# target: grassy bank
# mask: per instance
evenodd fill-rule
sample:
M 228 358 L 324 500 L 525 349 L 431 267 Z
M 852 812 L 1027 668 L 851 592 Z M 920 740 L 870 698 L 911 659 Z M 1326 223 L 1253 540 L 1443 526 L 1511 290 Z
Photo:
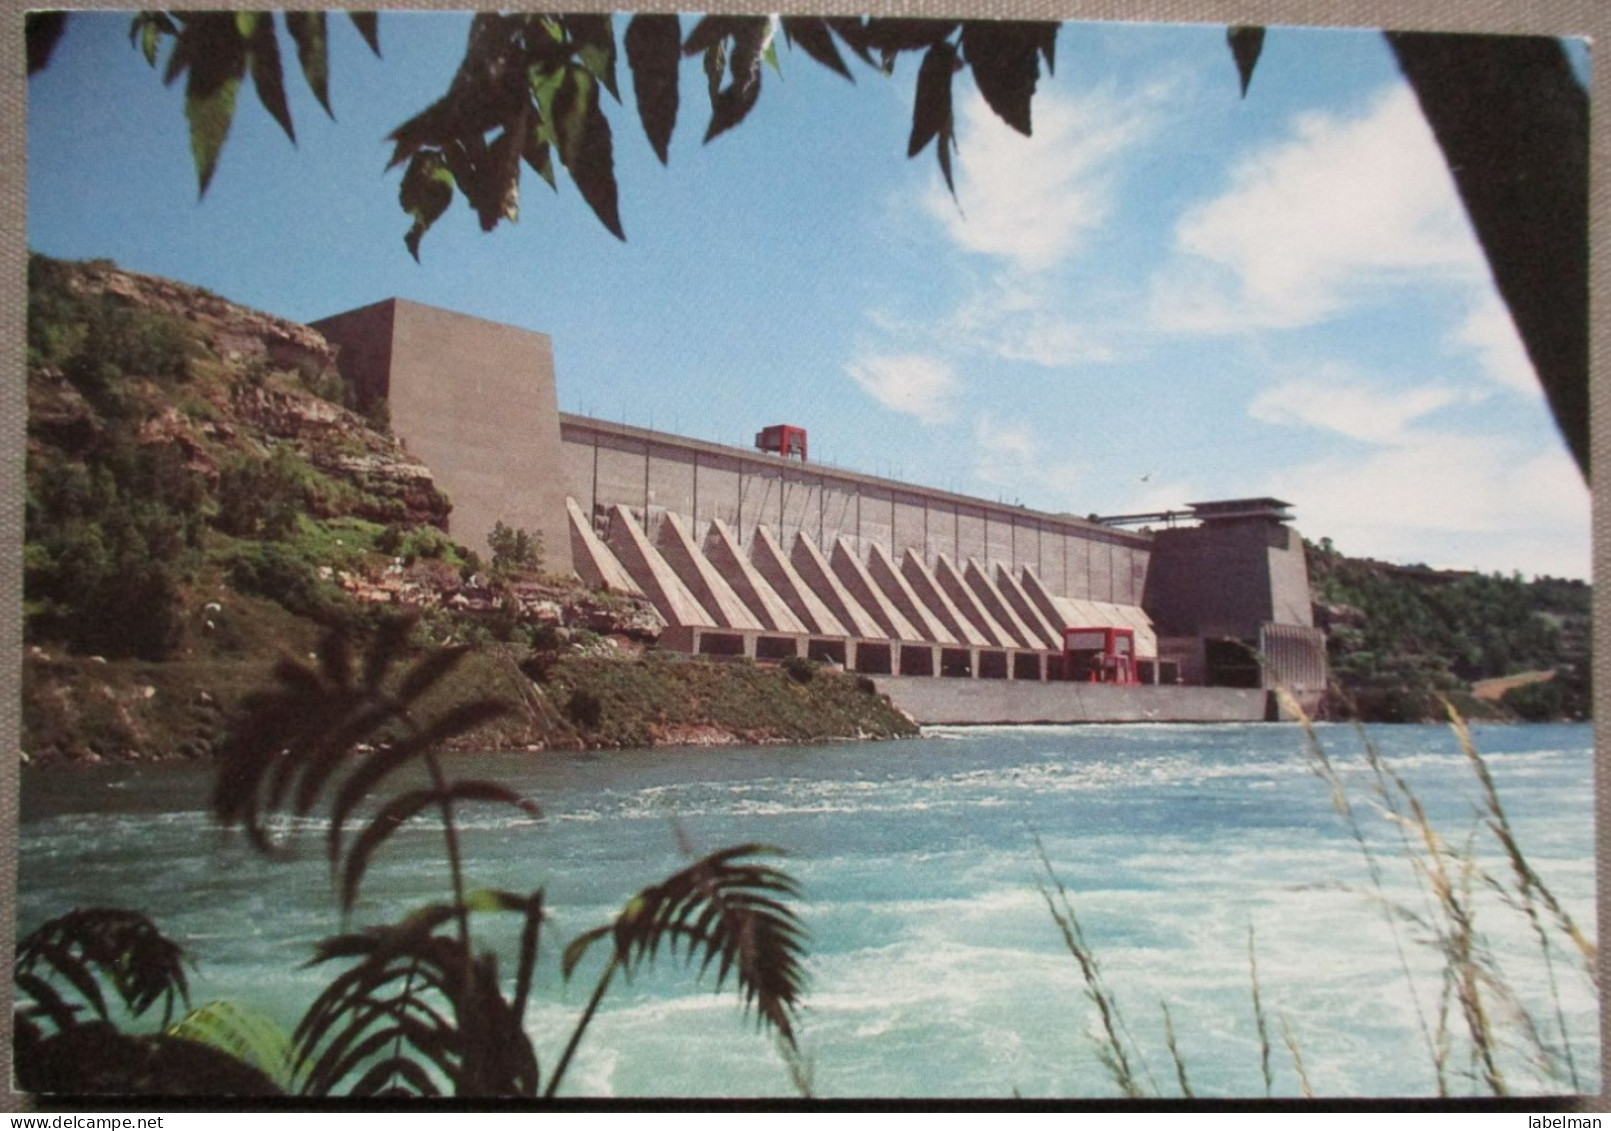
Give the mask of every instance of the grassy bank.
M 489 695 L 509 704 L 509 712 L 460 738 L 454 745 L 467 749 L 562 749 L 812 742 L 910 737 L 918 728 L 864 679 L 804 662 L 783 666 L 745 662 L 712 662 L 650 651 L 638 656 L 565 656 L 553 662 L 535 683 L 510 648 L 493 645 L 476 650 L 429 698 L 430 709 Z M 242 697 L 270 682 L 275 662 L 261 657 L 200 662 L 148 662 L 34 654 L 24 663 L 23 759 L 34 764 L 208 758 Z

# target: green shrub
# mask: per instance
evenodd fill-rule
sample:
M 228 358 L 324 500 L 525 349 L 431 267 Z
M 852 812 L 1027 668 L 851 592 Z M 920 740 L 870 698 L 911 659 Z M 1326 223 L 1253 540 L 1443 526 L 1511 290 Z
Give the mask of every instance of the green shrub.
M 572 691 L 566 703 L 565 710 L 566 716 L 572 723 L 585 730 L 598 730 L 603 720 L 603 705 L 598 695 L 590 690 L 583 688 Z
M 1567 717 L 1567 693 L 1563 685 L 1554 679 L 1513 687 L 1502 696 L 1501 703 L 1523 720 L 1531 722 L 1544 722 Z
M 346 407 L 351 407 L 353 402 L 347 384 L 336 369 L 326 366 L 322 367 L 306 360 L 297 367 L 297 375 L 300 382 L 310 393 L 324 400 Z
M 24 596 L 30 638 L 61 640 L 74 649 L 116 657 L 167 658 L 182 640 L 181 586 L 196 558 L 202 485 L 172 448 L 108 440 L 83 464 L 43 461 L 30 468 L 25 521 Z
M 289 447 L 277 446 L 266 459 L 243 455 L 232 460 L 221 469 L 217 491 L 219 506 L 216 522 L 220 529 L 237 537 L 278 540 L 288 537 L 296 529 L 297 519 L 307 502 L 308 465 Z
M 784 659 L 780 665 L 787 676 L 798 683 L 805 684 L 811 682 L 816 675 L 817 665 L 813 660 L 798 656 L 791 656 Z
M 189 380 L 191 340 L 182 325 L 172 318 L 128 307 L 103 294 L 83 301 L 84 332 L 81 344 L 63 368 L 69 378 L 86 393 L 104 390 L 108 382 L 120 376 L 151 379 L 163 383 Z
M 354 620 L 354 612 L 337 586 L 320 578 L 315 568 L 289 548 L 276 542 L 243 543 L 233 551 L 228 562 L 228 579 L 231 586 L 240 592 L 273 600 L 290 612 L 328 625 L 349 624 Z
M 543 550 L 541 535 L 524 529 L 507 526 L 499 520 L 488 537 L 488 544 L 492 551 L 491 568 L 495 574 L 504 575 L 541 571 Z
M 376 540 L 376 548 L 379 552 L 402 559 L 409 564 L 421 559 L 434 560 L 451 558 L 457 546 L 450 537 L 439 529 L 429 526 L 404 527 L 391 524 Z

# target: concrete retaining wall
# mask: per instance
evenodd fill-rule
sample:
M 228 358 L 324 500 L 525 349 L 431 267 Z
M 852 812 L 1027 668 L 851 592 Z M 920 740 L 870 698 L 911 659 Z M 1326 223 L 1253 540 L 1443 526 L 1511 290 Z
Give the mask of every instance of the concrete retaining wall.
M 879 677 L 875 686 L 921 724 L 1008 724 L 1102 722 L 1254 722 L 1266 720 L 1270 706 L 1268 692 L 1254 689 L 1165 686 L 1126 686 L 1064 682 L 1040 683 L 1011 681 L 900 677 Z

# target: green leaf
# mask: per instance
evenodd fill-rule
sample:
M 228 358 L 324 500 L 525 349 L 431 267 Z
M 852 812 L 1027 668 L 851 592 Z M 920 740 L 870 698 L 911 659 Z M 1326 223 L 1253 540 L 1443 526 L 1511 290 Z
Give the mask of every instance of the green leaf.
M 783 17 L 781 21 L 785 36 L 791 44 L 798 44 L 810 57 L 823 66 L 854 82 L 854 78 L 834 43 L 827 21 L 819 17 Z
M 602 926 L 590 930 L 575 938 L 566 947 L 562 956 L 562 973 L 565 979 L 569 980 L 585 955 L 596 942 L 612 937 L 613 926 Z
M 405 244 L 413 257 L 419 261 L 419 245 L 422 237 L 451 204 L 454 185 L 454 178 L 443 163 L 439 151 L 427 150 L 415 154 L 405 172 L 399 195 L 400 203 L 404 211 L 414 218 L 414 223 L 405 237 Z
M 632 75 L 639 117 L 651 145 L 662 164 L 668 163 L 670 140 L 674 130 L 679 106 L 678 71 L 680 59 L 680 26 L 676 15 L 644 15 L 633 16 L 625 32 L 624 45 Z
M 599 104 L 593 77 L 585 68 L 569 67 L 554 97 L 552 120 L 557 137 L 560 157 L 585 200 L 605 227 L 620 240 L 625 239 L 618 212 L 618 193 L 613 167 L 613 149 L 610 128 Z
M 229 1001 L 215 1001 L 196 1008 L 169 1029 L 167 1035 L 203 1044 L 221 1051 L 261 1072 L 282 1090 L 289 1091 L 292 1086 L 292 1057 L 290 1036 L 266 1015 Z
M 138 42 L 141 50 L 149 65 L 155 67 L 162 35 L 177 36 L 178 28 L 165 12 L 158 11 L 141 11 L 132 18 L 129 35 L 131 43 Z
M 348 16 L 373 53 L 379 58 L 381 52 L 378 37 L 378 17 L 376 12 L 349 11 Z
M 526 906 L 525 898 L 506 890 L 498 889 L 477 889 L 467 893 L 464 901 L 466 909 L 472 912 L 482 912 L 499 913 L 514 911 L 524 911 Z
M 247 38 L 253 83 L 261 103 L 294 143 L 295 135 L 286 95 L 276 32 L 272 14 L 262 13 L 261 18 L 251 21 L 244 33 Z M 243 17 L 249 13 L 239 13 Z
M 1011 127 L 1026 136 L 1031 136 L 1031 105 L 1039 74 L 1039 56 L 1047 25 L 1034 22 L 978 20 L 964 22 L 961 43 L 964 56 L 973 73 L 979 91 L 993 111 Z
M 1261 54 L 1265 33 L 1264 26 L 1238 25 L 1227 28 L 1227 39 L 1238 71 L 1242 97 L 1246 96 L 1257 63 Z
M 287 28 L 297 48 L 298 61 L 308 86 L 326 112 L 333 117 L 328 90 L 328 52 L 326 12 L 298 10 L 285 13 Z
M 530 89 L 537 106 L 540 120 L 534 128 L 539 139 L 555 147 L 559 146 L 559 135 L 556 125 L 555 102 L 560 88 L 565 82 L 567 70 L 563 65 L 550 69 L 540 69 L 530 77 Z
M 238 93 L 247 65 L 247 49 L 233 14 L 225 13 L 190 13 L 180 31 L 178 45 L 170 58 L 167 82 L 187 70 L 186 113 L 201 195 L 205 195 L 232 122 Z
M 564 18 L 566 27 L 575 46 L 578 58 L 591 74 L 598 79 L 619 103 L 620 97 L 616 80 L 616 51 L 612 21 L 609 15 L 572 14 Z
M 557 182 L 554 168 L 551 143 L 545 139 L 543 126 L 540 122 L 529 127 L 526 145 L 522 155 L 527 164 L 545 180 L 552 188 L 557 190 Z

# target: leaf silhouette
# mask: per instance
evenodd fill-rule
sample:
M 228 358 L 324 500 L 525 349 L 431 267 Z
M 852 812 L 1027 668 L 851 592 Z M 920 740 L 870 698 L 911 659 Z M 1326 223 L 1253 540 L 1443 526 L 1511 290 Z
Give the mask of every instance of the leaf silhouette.
M 798 44 L 812 59 L 854 83 L 854 78 L 833 41 L 828 21 L 820 17 L 783 17 L 781 23 L 786 38 L 791 44 Z
M 789 875 L 769 866 L 750 862 L 751 857 L 779 854 L 779 849 L 748 843 L 713 853 L 633 897 L 611 926 L 590 931 L 574 941 L 563 954 L 562 969 L 568 979 L 590 946 L 607 937 L 614 941 L 613 961 L 628 971 L 655 957 L 663 943 L 674 953 L 680 948 L 689 960 L 699 957 L 701 973 L 716 964 L 718 992 L 732 974 L 746 1009 L 755 1008 L 759 1023 L 770 1026 L 792 1047 L 795 1043 L 793 1021 L 804 987 L 803 955 L 805 930 L 785 899 L 799 896 L 799 887 Z
M 31 11 L 24 14 L 27 63 L 27 74 L 31 76 L 47 67 L 66 25 L 68 13 L 61 11 Z
M 947 39 L 958 27 L 955 21 L 903 18 L 873 18 L 868 20 L 863 31 L 862 42 L 865 47 L 882 53 L 886 71 L 897 53 L 924 50 Z
M 177 1002 L 189 1002 L 182 948 L 167 938 L 150 918 L 136 911 L 113 908 L 78 909 L 42 924 L 18 943 L 14 968 L 19 985 L 27 975 L 46 981 L 55 976 L 67 981 L 102 1020 L 108 1016 L 99 981 L 106 979 L 132 1014 L 139 1016 L 158 1002 L 163 1002 L 163 1026 L 167 1025 Z M 73 1008 L 56 995 L 43 1001 L 58 1025 Z
M 200 195 L 204 196 L 216 169 L 217 161 L 232 123 L 239 88 L 247 67 L 247 50 L 234 13 L 192 13 L 182 17 L 179 36 L 170 58 L 164 81 L 171 82 L 188 70 L 185 112 L 190 131 L 192 153 L 198 177 Z
M 964 22 L 961 40 L 963 55 L 972 70 L 979 92 L 998 117 L 1026 137 L 1032 134 L 1031 105 L 1039 74 L 1039 60 L 1047 35 L 1047 24 L 1017 21 L 976 20 Z
M 615 69 L 616 53 L 614 34 L 610 16 L 606 14 L 571 14 L 563 17 L 564 27 L 569 36 L 577 57 L 587 69 L 611 94 L 616 100 L 620 101 Z
M 287 100 L 277 38 L 272 13 L 242 13 L 237 16 L 237 24 L 246 24 L 249 29 L 246 35 L 253 83 L 261 103 L 294 143 L 295 133 Z
M 296 46 L 299 65 L 310 89 L 326 112 L 333 117 L 328 88 L 329 71 L 326 14 L 322 11 L 303 11 L 286 11 L 285 17 L 287 29 Z
M 517 1014 L 501 994 L 495 959 L 488 953 L 472 959 L 463 941 L 437 933 L 454 915 L 451 908 L 439 905 L 415 913 L 397 925 L 329 939 L 321 944 L 315 963 L 347 958 L 357 960 L 326 987 L 304 1016 L 293 1039 L 308 1068 L 306 1091 L 314 1095 L 331 1094 L 349 1077 L 359 1074 L 351 1090 L 368 1094 L 435 1094 L 427 1064 L 449 1080 L 458 1095 L 534 1095 L 538 1084 L 536 1058 Z
M 1241 93 L 1244 99 L 1248 91 L 1255 68 L 1261 54 L 1265 33 L 1264 26 L 1238 25 L 1227 28 L 1227 39 L 1239 74 Z
M 420 240 L 451 204 L 455 183 L 452 175 L 443 162 L 438 150 L 416 152 L 411 158 L 399 190 L 399 199 L 404 211 L 413 217 L 414 223 L 403 239 L 411 255 L 418 261 Z
M 508 804 L 534 816 L 540 816 L 540 811 L 535 804 L 502 784 L 478 779 L 451 782 L 446 789 L 412 790 L 390 799 L 376 813 L 346 854 L 342 868 L 341 904 L 344 911 L 350 912 L 355 904 L 359 887 L 374 851 L 394 832 L 410 819 L 433 805 L 450 804 L 457 801 Z
M 732 81 L 712 96 L 712 118 L 704 138 L 706 143 L 742 122 L 756 104 L 760 96 L 762 59 L 771 35 L 770 20 L 766 17 L 732 18 L 731 45 L 728 49 L 727 65 Z
M 594 78 L 584 67 L 568 67 L 554 97 L 553 124 L 561 160 L 571 175 L 584 199 L 607 229 L 619 239 L 625 239 L 619 215 L 610 126 L 600 107 Z
M 317 667 L 287 658 L 275 669 L 276 685 L 246 697 L 221 746 L 212 804 L 214 815 L 226 826 L 241 825 L 259 850 L 273 850 L 265 821 L 283 806 L 298 815 L 309 815 L 334 782 L 327 850 L 333 868 L 340 859 L 345 825 L 364 798 L 393 772 L 414 760 L 431 757 L 438 746 L 508 711 L 507 704 L 490 698 L 463 703 L 426 718 L 417 718 L 418 703 L 462 660 L 461 649 L 430 651 L 396 680 L 396 692 L 388 691 L 389 672 L 401 660 L 406 628 L 399 624 L 376 633 L 358 679 L 350 647 L 341 633 L 330 633 L 321 645 Z M 351 758 L 355 746 L 400 729 L 400 737 L 360 758 Z
M 382 56 L 379 42 L 378 19 L 377 13 L 370 11 L 349 11 L 348 15 L 351 21 L 371 50 L 378 57 Z
M 955 48 L 947 42 L 936 43 L 926 54 L 919 70 L 914 104 L 912 132 L 909 141 L 908 156 L 914 157 L 933 140 L 938 138 L 938 158 L 948 189 L 955 195 L 950 163 L 950 156 L 955 143 L 951 83 L 958 64 Z
M 674 130 L 679 105 L 678 70 L 681 54 L 679 21 L 675 15 L 640 14 L 631 18 L 624 36 L 624 45 L 632 74 L 639 117 L 652 148 L 663 165 L 668 162 L 670 140 Z
M 98 1021 L 61 1031 L 30 1046 L 17 1059 L 17 1083 L 26 1091 L 73 1095 L 104 1094 L 164 1096 L 272 1096 L 284 1093 L 261 1072 L 215 1047 L 167 1034 L 144 1035 L 124 1034 L 108 1023 Z
M 129 33 L 131 44 L 137 41 L 148 64 L 155 67 L 161 36 L 178 37 L 178 26 L 162 11 L 143 11 L 136 14 L 131 21 Z

